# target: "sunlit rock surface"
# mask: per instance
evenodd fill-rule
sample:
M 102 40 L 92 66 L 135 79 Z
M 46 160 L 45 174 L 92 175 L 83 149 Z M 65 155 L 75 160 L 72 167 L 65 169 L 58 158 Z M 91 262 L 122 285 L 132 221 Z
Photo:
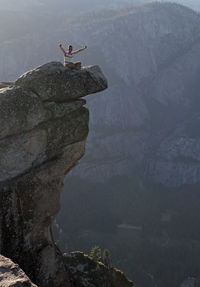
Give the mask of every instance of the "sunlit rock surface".
M 59 250 L 52 239 L 51 224 L 60 208 L 60 197 L 62 189 L 64 175 L 77 164 L 80 158 L 84 155 L 85 143 L 88 133 L 89 112 L 84 106 L 85 100 L 79 98 L 91 93 L 99 92 L 107 87 L 107 82 L 99 67 L 93 66 L 74 71 L 64 68 L 61 63 L 52 62 L 47 64 L 25 74 L 18 79 L 15 84 L 2 84 L 0 91 L 0 122 L 1 126 L 0 139 L 0 253 L 18 263 L 35 284 L 41 287 L 45 286 L 52 287 L 71 286 L 66 268 Z
M 20 269 L 19 265 L 15 264 L 9 259 L 5 257 L 0 255 L 0 286 L 5 287 L 38 287 L 34 284 L 33 284 L 23 271 L 23 270 Z

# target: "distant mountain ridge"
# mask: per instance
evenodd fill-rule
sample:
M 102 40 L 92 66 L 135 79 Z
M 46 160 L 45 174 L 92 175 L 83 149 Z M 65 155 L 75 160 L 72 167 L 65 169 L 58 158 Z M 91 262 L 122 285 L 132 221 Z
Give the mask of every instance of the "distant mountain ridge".
M 0 0 L 0 10 L 23 11 L 27 11 L 31 9 L 39 10 L 54 11 L 57 13 L 64 14 L 62 13 L 70 14 L 70 13 L 74 15 L 98 9 L 107 8 L 117 8 L 126 6 L 137 5 L 143 5 L 141 4 L 152 2 L 151 0 L 124 0 L 123 2 L 119 0 L 108 1 L 104 0 L 98 1 L 100 0 L 85 0 L 84 2 L 84 6 L 83 6 L 81 1 L 79 0 L 74 1 L 72 0 L 57 0 L 56 2 L 52 0 L 39 0 L 32 2 L 28 2 L 25 0 L 19 0 L 16 6 L 16 1 L 12 0 L 8 1 L 4 0 Z
M 200 33 L 199 24 L 200 18 L 198 14 L 189 9 L 177 4 L 156 4 L 146 5 L 121 16 L 104 20 L 100 24 L 96 23 L 88 27 L 74 28 L 66 37 L 73 42 L 84 41 L 97 48 L 98 58 L 105 70 L 110 83 L 108 93 L 110 94 L 109 101 L 103 95 L 101 101 L 92 100 L 89 104 L 91 112 L 92 122 L 95 126 L 91 127 L 92 133 L 90 133 L 91 140 L 88 141 L 88 152 L 80 168 L 83 172 L 82 176 L 102 181 L 116 175 L 131 175 L 139 171 L 140 175 L 147 177 L 154 181 L 167 185 L 179 185 L 189 183 L 196 183 L 199 179 L 199 162 L 193 162 L 188 155 L 198 153 L 198 139 L 193 140 L 182 131 L 192 117 L 194 126 L 198 115 L 197 105 L 199 85 L 198 78 L 200 66 L 199 57 Z M 160 150 L 161 143 L 167 140 L 173 136 L 173 143 L 170 149 L 175 149 L 174 155 L 169 158 L 167 144 Z M 98 143 L 99 153 L 92 153 Z M 86 62 L 90 60 L 91 54 L 85 57 Z M 181 136 L 185 139 L 179 147 Z M 186 164 L 184 159 L 188 159 Z

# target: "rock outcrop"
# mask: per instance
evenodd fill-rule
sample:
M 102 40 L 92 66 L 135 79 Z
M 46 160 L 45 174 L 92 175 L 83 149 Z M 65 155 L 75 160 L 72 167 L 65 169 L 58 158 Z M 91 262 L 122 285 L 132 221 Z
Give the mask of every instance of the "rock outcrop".
M 87 67 L 78 71 L 74 71 L 64 68 L 60 62 L 53 62 L 42 66 L 23 75 L 13 84 L 4 84 L 0 91 L 0 124 L 1 128 L 0 135 L 0 253 L 18 263 L 34 283 L 42 287 L 70 286 L 68 274 L 60 252 L 53 240 L 51 230 L 51 224 L 60 208 L 60 198 L 64 175 L 77 164 L 78 160 L 84 155 L 85 143 L 88 133 L 88 127 L 89 115 L 88 111 L 84 106 L 85 100 L 78 98 L 103 90 L 107 87 L 107 82 L 98 66 Z
M 109 268 L 99 261 L 94 261 L 87 255 L 81 252 L 73 252 L 69 254 L 64 254 L 63 258 L 65 263 L 69 270 L 69 272 L 74 279 L 75 286 L 82 287 L 100 287 L 104 286 L 111 287 L 133 287 L 133 282 L 127 279 L 122 271 L 112 267 Z
M 38 287 L 34 284 L 33 284 L 23 271 L 23 270 L 20 269 L 19 265 L 15 264 L 9 259 L 3 256 L 0 256 L 0 286 L 5 287 Z

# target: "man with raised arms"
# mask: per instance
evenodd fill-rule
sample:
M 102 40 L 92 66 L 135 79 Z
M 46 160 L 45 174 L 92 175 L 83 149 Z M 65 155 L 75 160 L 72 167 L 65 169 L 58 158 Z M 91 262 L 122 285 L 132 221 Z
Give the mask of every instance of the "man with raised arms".
M 59 45 L 59 46 L 64 56 L 64 66 L 72 69 L 81 69 L 81 62 L 73 62 L 73 59 L 75 55 L 84 50 L 88 47 L 86 46 L 75 51 L 73 51 L 73 49 L 72 45 L 69 45 L 67 51 L 67 53 L 62 46 L 62 44 Z

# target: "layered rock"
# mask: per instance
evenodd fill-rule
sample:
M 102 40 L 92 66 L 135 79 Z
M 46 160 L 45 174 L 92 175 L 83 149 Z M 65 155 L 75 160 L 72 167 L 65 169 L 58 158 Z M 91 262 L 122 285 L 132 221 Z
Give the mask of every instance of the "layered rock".
M 107 87 L 107 82 L 100 69 L 96 66 L 84 68 L 78 71 L 74 71 L 64 68 L 62 64 L 56 62 L 52 62 L 29 72 L 20 77 L 13 85 L 9 84 L 0 89 L 0 123 L 1 127 L 0 138 L 0 246 L 0 253 L 12 259 L 20 265 L 34 283 L 43 286 L 70 286 L 68 275 L 62 256 L 52 239 L 51 224 L 60 208 L 60 197 L 62 189 L 64 175 L 77 164 L 78 160 L 84 155 L 85 143 L 88 133 L 88 127 L 89 115 L 88 110 L 84 107 L 85 101 L 79 98 L 91 93 L 101 91 Z

